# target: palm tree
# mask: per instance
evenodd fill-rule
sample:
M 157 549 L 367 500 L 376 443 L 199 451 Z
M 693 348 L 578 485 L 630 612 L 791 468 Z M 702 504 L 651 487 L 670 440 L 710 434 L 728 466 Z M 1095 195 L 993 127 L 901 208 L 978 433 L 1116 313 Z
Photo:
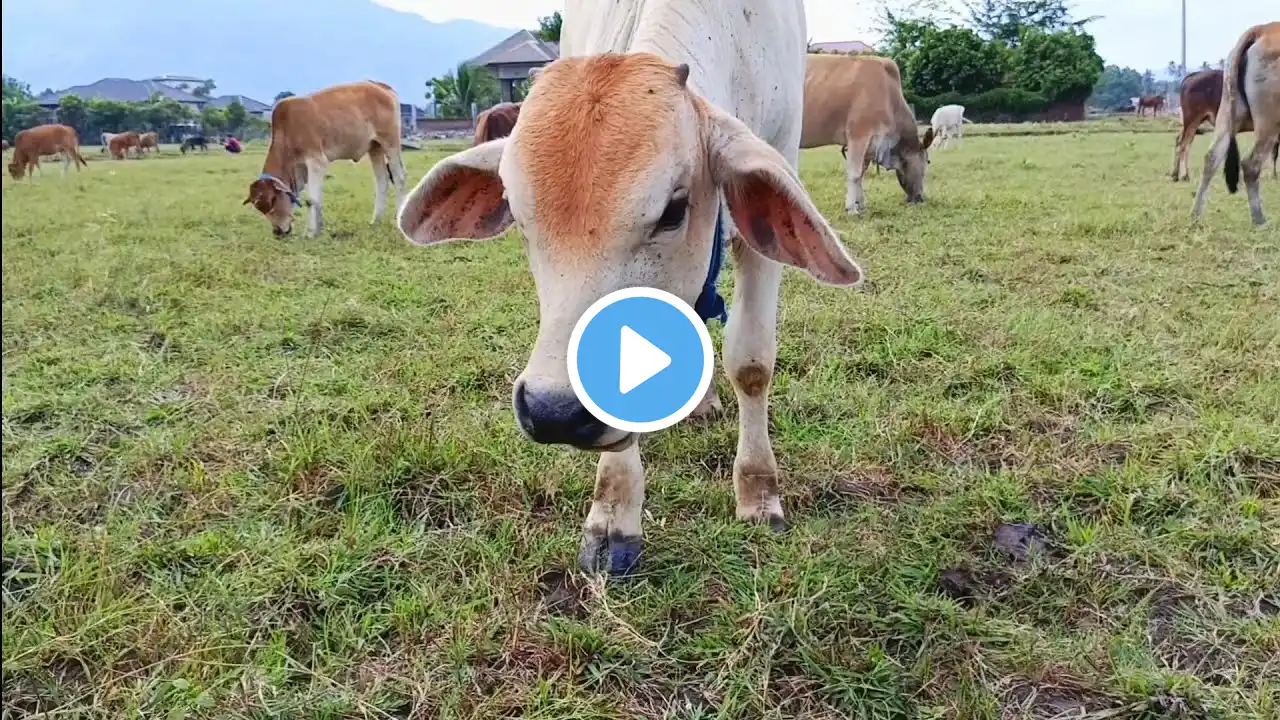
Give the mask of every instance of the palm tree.
M 445 114 L 457 117 L 470 117 L 473 106 L 490 104 L 498 96 L 496 79 L 485 68 L 469 66 L 465 63 L 460 63 L 455 70 L 432 80 L 433 95 L 438 105 Z

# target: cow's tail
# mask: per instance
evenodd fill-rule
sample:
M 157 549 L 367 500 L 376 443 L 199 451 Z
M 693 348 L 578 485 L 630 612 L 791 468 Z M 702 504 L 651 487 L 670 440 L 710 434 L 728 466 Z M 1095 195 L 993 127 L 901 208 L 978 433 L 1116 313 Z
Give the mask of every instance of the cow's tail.
M 1223 80 L 1223 93 L 1218 114 L 1218 123 L 1224 123 L 1229 140 L 1224 167 L 1224 175 L 1229 193 L 1235 193 L 1238 187 L 1240 172 L 1240 155 L 1235 136 L 1238 123 L 1236 115 L 1237 100 L 1243 106 L 1245 113 L 1249 113 L 1248 99 L 1244 84 L 1247 56 L 1248 51 L 1256 41 L 1259 33 L 1258 29 L 1251 29 L 1242 36 L 1228 58 Z
M 1236 193 L 1238 188 L 1240 172 L 1240 155 L 1238 146 L 1235 135 L 1233 133 L 1229 138 L 1228 145 L 1224 167 L 1224 174 L 1228 192 L 1232 194 Z
M 962 122 L 968 124 L 973 124 L 973 121 L 965 117 L 962 117 Z

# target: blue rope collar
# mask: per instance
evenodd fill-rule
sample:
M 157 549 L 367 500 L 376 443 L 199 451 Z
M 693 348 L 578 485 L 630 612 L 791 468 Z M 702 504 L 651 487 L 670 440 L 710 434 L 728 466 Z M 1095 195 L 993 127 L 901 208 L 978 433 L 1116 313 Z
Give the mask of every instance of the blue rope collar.
M 264 172 L 260 174 L 259 179 L 271 181 L 288 188 L 291 187 L 278 178 Z M 293 206 L 297 207 L 301 207 L 301 204 L 297 197 L 296 193 L 290 189 L 286 189 L 286 192 Z
M 710 262 L 706 278 L 701 292 L 694 305 L 694 309 L 703 321 L 708 322 L 712 319 L 718 319 L 723 323 L 727 322 L 727 309 L 724 301 L 718 292 L 717 285 L 718 276 L 723 264 L 724 242 L 724 234 L 722 212 L 718 210 Z

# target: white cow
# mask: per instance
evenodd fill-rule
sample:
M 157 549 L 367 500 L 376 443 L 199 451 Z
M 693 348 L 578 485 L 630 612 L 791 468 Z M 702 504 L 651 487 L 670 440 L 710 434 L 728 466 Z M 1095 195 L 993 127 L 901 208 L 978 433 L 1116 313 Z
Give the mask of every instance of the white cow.
M 540 305 L 539 332 L 526 366 L 514 385 L 513 402 L 519 427 L 533 440 L 600 452 L 593 504 L 587 516 L 580 560 L 586 570 L 626 573 L 639 557 L 645 478 L 636 434 L 605 425 L 584 408 L 571 389 L 566 360 L 570 334 L 578 319 L 596 299 L 631 285 L 656 287 L 693 304 L 706 280 L 722 201 L 738 232 L 732 243 L 735 289 L 723 345 L 723 362 L 739 404 L 739 437 L 733 472 L 738 518 L 785 528 L 778 486 L 778 469 L 768 432 L 768 397 L 776 353 L 776 325 L 782 263 L 801 268 L 823 283 L 859 286 L 863 274 L 808 196 L 797 175 L 802 116 L 806 24 L 802 0 L 616 0 L 569 0 L 564 15 L 561 58 L 536 75 L 512 134 L 457 153 L 437 163 L 407 197 L 399 213 L 399 227 L 413 242 L 426 245 L 456 239 L 484 240 L 501 236 L 513 223 L 520 226 Z
M 102 145 L 100 149 L 100 153 L 107 153 L 111 139 L 120 133 L 101 132 L 101 139 Z
M 935 137 L 941 141 L 937 147 L 944 147 L 950 144 L 950 140 L 954 137 L 958 140 L 962 139 L 963 133 L 963 124 L 970 121 L 964 118 L 965 107 L 962 105 L 953 104 L 942 106 L 936 109 L 931 118 L 930 126 L 934 131 Z

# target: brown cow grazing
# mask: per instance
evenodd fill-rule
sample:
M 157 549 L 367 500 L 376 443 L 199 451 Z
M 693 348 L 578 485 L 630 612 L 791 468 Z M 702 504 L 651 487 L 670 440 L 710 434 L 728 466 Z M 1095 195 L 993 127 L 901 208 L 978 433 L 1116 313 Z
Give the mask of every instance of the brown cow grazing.
M 1158 115 L 1163 108 L 1164 104 L 1164 97 L 1159 95 L 1143 96 L 1138 99 L 1137 107 L 1138 115 L 1142 117 L 1144 108 L 1151 108 L 1153 116 Z
M 141 153 L 141 135 L 135 131 L 129 131 L 113 135 L 109 140 L 108 146 L 110 154 L 114 159 L 121 160 L 127 158 L 129 149 L 134 149 L 136 155 L 140 157 Z
M 1225 162 L 1224 174 L 1229 193 L 1236 193 L 1242 170 L 1246 188 L 1252 221 L 1256 226 L 1264 223 L 1258 184 L 1263 159 L 1269 154 L 1273 154 L 1280 139 L 1280 21 L 1251 27 L 1242 35 L 1226 60 L 1222 97 L 1216 117 L 1213 142 L 1206 156 L 1205 166 L 1193 207 L 1193 217 L 1199 217 L 1203 213 L 1208 187 L 1215 172 Z M 1236 135 L 1251 120 L 1255 141 L 1249 156 L 1241 160 Z
M 139 137 L 139 153 L 143 152 L 149 149 L 158 153 L 159 149 L 158 133 L 154 132 L 143 133 Z
M 73 128 L 60 124 L 47 124 L 21 131 L 15 136 L 14 147 L 14 155 L 9 165 L 9 171 L 14 180 L 20 180 L 26 174 L 39 168 L 39 160 L 42 155 L 62 155 L 62 176 L 66 175 L 68 167 L 74 162 L 78 172 L 81 165 L 88 166 L 79 152 L 78 137 Z
M 513 130 L 519 114 L 520 103 L 501 103 L 484 111 L 477 117 L 474 141 L 475 146 L 491 140 L 509 136 Z
M 278 101 L 272 110 L 270 142 L 261 175 L 251 183 L 245 204 L 252 204 L 271 222 L 275 235 L 280 236 L 291 233 L 293 207 L 299 205 L 298 193 L 305 186 L 311 199 L 307 233 L 314 237 L 323 229 L 322 186 L 328 164 L 340 159 L 358 162 L 365 154 L 369 155 L 375 179 L 375 199 L 372 222 L 376 223 L 385 209 L 388 183 L 395 184 L 395 209 L 405 182 L 405 170 L 401 155 L 401 130 L 398 98 L 391 86 L 375 81 L 360 81 L 335 86 L 304 96 L 292 96 Z
M 900 185 L 911 203 L 923 202 L 925 173 L 928 162 L 927 150 L 935 135 L 931 127 L 920 140 L 916 122 L 903 94 L 899 70 L 893 60 L 876 56 L 851 56 L 828 54 L 808 54 L 804 87 L 804 105 L 801 149 L 837 144 L 847 147 L 845 155 L 847 182 L 846 211 L 857 214 L 864 209 L 862 177 L 870 162 L 895 171 Z
M 1175 182 L 1189 180 L 1189 166 L 1188 157 L 1191 145 L 1201 126 L 1205 121 L 1215 125 L 1222 94 L 1223 70 L 1212 69 L 1192 73 L 1185 78 L 1181 87 L 1181 107 L 1183 126 L 1175 146 L 1175 165 L 1172 178 Z M 1273 150 L 1273 177 L 1277 177 L 1277 160 L 1280 153 L 1280 143 Z M 1246 118 L 1239 127 L 1239 132 L 1252 131 L 1252 118 Z

